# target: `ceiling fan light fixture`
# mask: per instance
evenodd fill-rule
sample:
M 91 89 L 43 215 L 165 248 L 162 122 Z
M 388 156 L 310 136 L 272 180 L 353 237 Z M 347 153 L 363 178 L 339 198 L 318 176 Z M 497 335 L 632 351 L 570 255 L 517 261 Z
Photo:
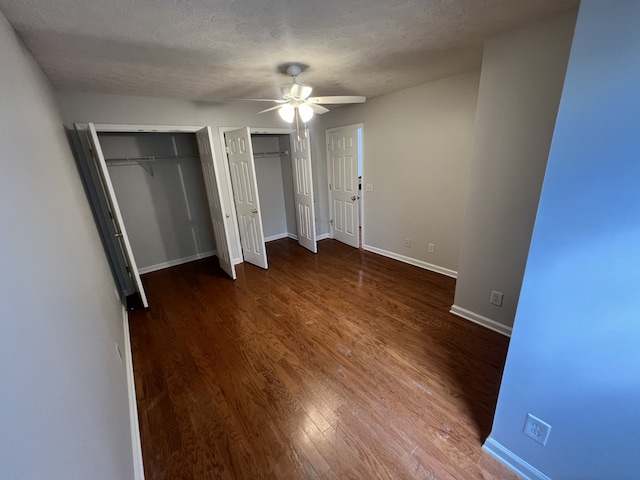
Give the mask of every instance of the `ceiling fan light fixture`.
M 288 123 L 293 123 L 295 115 L 295 109 L 292 105 L 287 103 L 283 105 L 278 109 L 278 113 L 283 120 Z
M 311 106 L 305 103 L 302 103 L 302 104 L 298 106 L 298 111 L 302 122 L 307 123 L 312 118 L 314 114 L 313 110 Z

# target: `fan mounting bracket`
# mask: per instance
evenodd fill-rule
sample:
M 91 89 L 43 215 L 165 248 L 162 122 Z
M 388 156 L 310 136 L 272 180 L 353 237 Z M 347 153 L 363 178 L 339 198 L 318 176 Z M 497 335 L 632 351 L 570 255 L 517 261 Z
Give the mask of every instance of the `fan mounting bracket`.
M 295 78 L 296 77 L 302 72 L 302 70 L 300 66 L 296 64 L 292 64 L 287 66 L 286 70 L 287 74 Z

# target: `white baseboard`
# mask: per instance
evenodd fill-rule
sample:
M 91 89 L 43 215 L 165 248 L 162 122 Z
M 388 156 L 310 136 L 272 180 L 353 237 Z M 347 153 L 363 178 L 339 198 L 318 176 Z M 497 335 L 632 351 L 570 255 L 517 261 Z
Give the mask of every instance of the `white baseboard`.
M 146 267 L 139 268 L 139 272 L 141 275 L 144 274 L 178 265 L 205 258 L 216 255 L 218 253 L 214 250 L 194 255 L 157 264 Z
M 326 234 L 316 235 L 316 241 L 324 240 L 325 239 L 330 238 L 329 234 L 328 233 L 324 233 Z M 298 240 L 298 236 L 295 234 L 291 234 L 290 232 L 287 236 L 292 239 L 297 241 Z
M 364 250 L 379 254 L 396 260 L 438 273 L 454 278 L 457 278 L 457 271 L 449 269 L 420 260 L 416 259 L 392 252 L 368 245 L 362 245 Z
M 460 317 L 478 324 L 508 337 L 511 337 L 512 328 L 504 325 L 496 321 L 483 316 L 471 311 L 458 306 L 454 304 L 451 306 L 450 313 L 454 314 Z
M 291 235 L 286 232 L 284 233 L 282 233 L 274 235 L 267 237 L 264 238 L 265 243 L 285 238 L 287 238 Z
M 506 466 L 521 476 L 528 480 L 550 480 L 550 478 L 522 459 L 496 441 L 489 437 L 485 442 L 482 448 Z
M 134 480 L 145 480 L 144 472 L 141 445 L 138 416 L 137 403 L 135 389 L 130 336 L 128 314 L 124 306 L 123 307 L 124 351 L 128 390 L 130 419 L 134 474 Z

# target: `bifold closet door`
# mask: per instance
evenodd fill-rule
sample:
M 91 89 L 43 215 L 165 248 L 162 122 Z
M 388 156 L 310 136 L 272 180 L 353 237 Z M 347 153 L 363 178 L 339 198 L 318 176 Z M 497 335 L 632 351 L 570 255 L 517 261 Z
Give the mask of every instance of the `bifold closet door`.
M 231 248 L 229 232 L 229 228 L 227 224 L 231 220 L 229 212 L 225 212 L 222 203 L 220 193 L 220 175 L 213 154 L 213 149 L 212 136 L 210 127 L 206 127 L 196 132 L 196 135 L 206 191 L 215 238 L 218 259 L 221 267 L 232 279 L 236 280 L 236 271 L 230 255 Z
M 127 264 L 126 269 L 133 282 L 135 288 L 139 294 L 144 307 L 148 308 L 148 302 L 133 253 L 129 239 L 107 166 L 100 144 L 96 129 L 93 123 L 89 123 L 86 127 L 76 124 L 76 128 L 80 134 L 85 134 L 90 145 L 91 155 L 93 161 L 100 178 L 100 182 L 106 198 L 111 218 L 113 222 L 114 230 L 113 238 L 105 239 L 108 241 L 115 242 L 117 248 L 121 249 Z
M 292 137 L 293 145 L 293 166 L 294 196 L 297 230 L 298 243 L 312 252 L 317 254 L 316 228 L 315 220 L 313 186 L 311 162 L 310 153 L 310 144 L 308 136 L 304 137 Z
M 224 133 L 233 190 L 243 255 L 244 260 L 265 269 L 268 268 L 262 221 L 250 132 L 249 127 Z

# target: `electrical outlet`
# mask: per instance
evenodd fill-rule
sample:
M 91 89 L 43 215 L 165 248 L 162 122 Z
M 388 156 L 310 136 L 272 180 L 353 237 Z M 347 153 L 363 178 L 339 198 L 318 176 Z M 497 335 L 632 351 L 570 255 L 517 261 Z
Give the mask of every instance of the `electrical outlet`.
M 525 434 L 539 443 L 544 446 L 546 445 L 550 434 L 551 426 L 545 422 L 532 415 L 529 413 L 527 416 L 523 431 Z
M 373 192 L 374 188 L 373 183 L 366 183 L 365 187 L 367 192 Z
M 411 239 L 407 238 L 405 240 L 405 246 L 406 248 L 410 248 L 411 246 Z
M 503 298 L 504 294 L 501 292 L 493 290 L 491 293 L 490 299 L 490 303 L 496 306 L 501 307 L 503 302 Z
M 435 244 L 433 243 L 429 243 L 428 246 L 428 252 L 432 254 L 435 253 Z

